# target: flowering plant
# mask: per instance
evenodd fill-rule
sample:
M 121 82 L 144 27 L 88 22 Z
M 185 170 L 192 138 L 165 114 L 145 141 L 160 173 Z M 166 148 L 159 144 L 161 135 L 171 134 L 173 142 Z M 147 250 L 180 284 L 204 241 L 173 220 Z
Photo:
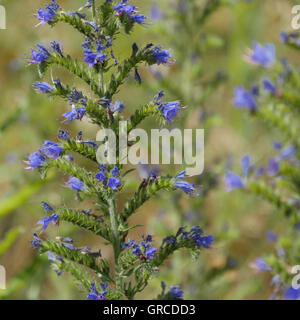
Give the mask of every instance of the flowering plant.
M 155 248 L 150 235 L 143 237 L 140 242 L 127 238 L 129 231 L 137 227 L 129 225 L 128 219 L 148 200 L 152 198 L 161 190 L 172 191 L 180 189 L 189 195 L 194 189 L 194 185 L 182 180 L 184 172 L 179 173 L 176 177 L 151 175 L 143 181 L 131 199 L 127 201 L 121 210 L 117 195 L 126 189 L 125 178 L 132 170 L 125 171 L 124 165 L 120 163 L 119 153 L 115 164 L 98 163 L 96 156 L 98 145 L 94 140 L 83 140 L 83 133 L 79 132 L 75 138 L 71 137 L 68 130 L 60 129 L 58 135 L 59 142 L 46 141 L 38 150 L 27 157 L 25 169 L 37 169 L 44 179 L 51 168 L 56 168 L 68 176 L 65 186 L 74 191 L 78 202 L 90 198 L 94 201 L 95 209 L 54 208 L 46 202 L 41 202 L 47 216 L 38 222 L 40 232 L 35 232 L 32 245 L 42 253 L 46 253 L 58 275 L 68 271 L 89 291 L 87 298 L 91 300 L 116 299 L 134 299 L 135 295 L 145 289 L 151 276 L 156 273 L 168 257 L 176 250 L 186 248 L 197 252 L 203 248 L 209 248 L 213 240 L 213 236 L 204 236 L 200 227 L 194 226 L 188 231 L 182 226 L 176 234 L 165 238 L 159 248 Z M 34 89 L 51 97 L 60 97 L 69 103 L 72 109 L 62 114 L 65 124 L 87 117 L 97 128 L 108 128 L 114 131 L 119 141 L 118 125 L 120 120 L 127 121 L 128 133 L 139 125 L 144 119 L 153 116 L 165 123 L 172 122 L 182 108 L 180 102 L 163 102 L 163 93 L 159 92 L 151 102 L 139 108 L 127 120 L 121 115 L 125 106 L 123 102 L 115 100 L 115 96 L 132 71 L 137 82 L 141 83 L 139 68 L 142 63 L 150 66 L 156 64 L 167 64 L 171 58 L 170 52 L 157 45 L 147 44 L 141 49 L 134 42 L 131 56 L 122 62 L 117 59 L 114 52 L 118 34 L 122 32 L 130 34 L 136 24 L 141 25 L 146 23 L 146 17 L 137 11 L 137 7 L 124 0 L 118 2 L 107 0 L 98 5 L 96 0 L 90 0 L 78 10 L 73 12 L 65 12 L 56 1 L 52 0 L 45 8 L 37 11 L 38 26 L 47 24 L 53 27 L 60 22 L 69 24 L 82 34 L 84 40 L 82 44 L 83 52 L 82 62 L 64 53 L 59 42 L 53 40 L 48 47 L 41 44 L 31 51 L 31 56 L 28 60 L 29 64 L 37 66 L 42 76 L 54 65 L 61 67 L 83 81 L 89 87 L 89 92 L 85 92 L 62 82 L 59 78 L 52 80 L 52 84 L 38 81 L 33 85 Z M 72 238 L 59 236 L 54 240 L 44 240 L 40 233 L 48 228 L 50 224 L 56 225 L 64 221 L 71 223 L 104 239 L 106 244 L 112 248 L 114 255 L 113 267 L 101 254 L 101 250 L 93 253 L 89 247 L 76 247 Z M 181 299 L 183 292 L 175 285 L 166 293 L 164 284 L 162 284 L 163 291 L 159 298 Z M 93 162 L 95 170 L 90 171 L 76 164 L 76 160 L 69 152 L 78 154 Z M 91 11 L 91 17 L 85 10 Z M 99 209 L 102 215 L 96 214 Z

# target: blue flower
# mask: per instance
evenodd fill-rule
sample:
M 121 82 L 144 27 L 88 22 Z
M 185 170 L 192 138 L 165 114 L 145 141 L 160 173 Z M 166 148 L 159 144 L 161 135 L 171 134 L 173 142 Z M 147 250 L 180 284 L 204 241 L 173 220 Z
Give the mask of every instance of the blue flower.
M 244 184 L 242 180 L 237 174 L 229 172 L 228 171 L 224 179 L 224 180 L 226 191 L 231 191 L 235 189 L 242 188 L 244 187 Z
M 245 108 L 251 110 L 255 110 L 257 106 L 254 98 L 251 93 L 250 93 L 242 88 L 244 87 L 239 86 L 235 88 L 234 93 L 234 97 L 232 101 L 233 105 L 238 108 Z
M 136 13 L 136 9 L 137 7 L 133 5 L 126 4 L 127 0 L 126 2 L 122 1 L 121 2 L 113 7 L 116 12 L 116 14 L 119 16 L 123 16 L 121 15 L 126 14 L 130 16 L 134 15 Z
M 50 211 L 54 211 L 54 209 L 48 204 L 44 201 L 41 201 L 42 206 L 44 209 L 46 213 L 46 214 Z
M 285 44 L 289 43 L 288 42 L 288 38 L 289 39 L 288 35 L 285 31 L 281 31 L 280 34 L 280 41 Z
M 259 270 L 262 271 L 269 271 L 273 269 L 261 258 L 257 258 L 254 262 L 255 267 Z
M 267 91 L 272 94 L 276 94 L 277 90 L 275 86 L 267 79 L 264 79 L 263 82 L 263 88 L 266 92 Z
M 132 21 L 137 23 L 139 24 L 143 24 L 146 19 L 146 16 L 141 14 L 137 14 L 139 15 L 132 16 L 131 19 Z
M 84 183 L 77 178 L 76 177 L 72 177 L 66 182 L 66 186 L 75 191 L 83 191 L 85 187 Z
M 300 300 L 300 289 L 294 289 L 293 287 L 289 287 L 289 288 L 285 290 L 284 295 L 284 299 L 287 300 Z
M 252 49 L 247 57 L 247 60 L 252 63 L 260 65 L 265 67 L 269 67 L 272 66 L 275 60 L 275 46 L 272 44 L 268 43 L 264 45 L 263 46 L 255 42 L 254 41 Z
M 171 300 L 181 300 L 183 299 L 183 295 L 184 291 L 180 289 L 180 286 L 170 286 L 169 290 L 166 295 L 167 295 L 167 297 Z
M 182 190 L 187 194 L 190 194 L 193 190 L 194 192 L 194 184 L 191 184 L 187 182 L 183 181 L 178 181 L 174 183 L 174 186 L 181 189 Z
M 153 236 L 149 235 L 145 238 L 146 237 L 142 236 L 142 241 L 138 243 L 135 240 L 131 239 L 126 243 L 122 243 L 122 249 L 126 249 L 130 248 L 131 250 L 132 255 L 137 256 L 141 260 L 145 259 L 149 259 L 149 260 L 153 259 L 157 249 L 152 247 L 152 237 Z
M 109 107 L 112 112 L 116 112 L 120 113 L 123 112 L 124 108 L 124 103 L 119 101 L 116 101 L 115 104 L 110 103 Z
M 72 104 L 80 102 L 83 98 L 82 92 L 77 91 L 76 89 L 72 89 L 68 95 L 67 96 L 68 101 Z
M 41 240 L 36 233 L 33 233 L 33 240 L 30 240 L 31 243 L 34 249 L 36 249 L 40 247 Z
M 184 179 L 186 172 L 186 170 L 184 170 L 182 171 L 175 176 L 175 179 Z
M 38 91 L 42 93 L 48 93 L 54 90 L 55 89 L 46 82 L 44 82 L 36 81 L 34 85 L 33 83 L 33 88 Z
M 25 161 L 23 162 L 29 166 L 25 168 L 26 170 L 30 169 L 34 170 L 33 169 L 43 166 L 46 162 L 46 161 L 45 157 L 39 152 L 35 152 L 26 157 L 28 161 Z
M 157 46 L 151 50 L 149 52 L 149 56 L 154 59 L 155 63 L 159 64 L 157 65 L 164 64 L 168 63 L 171 56 L 170 52 L 164 49 L 163 50 L 161 45 Z
M 164 103 L 162 104 L 157 108 L 165 118 L 167 121 L 172 122 L 174 117 L 178 116 L 177 115 L 177 111 L 178 111 L 181 109 L 177 106 L 181 105 L 179 101 L 173 101 L 175 102 Z
M 101 171 L 104 175 L 106 171 L 106 166 L 104 164 L 100 164 L 98 167 L 100 173 Z
M 56 52 L 62 57 L 63 57 L 63 55 L 62 51 L 60 47 L 60 44 L 58 42 L 54 41 L 53 41 L 49 43 L 51 44 L 50 45 L 52 49 Z
M 274 158 L 270 158 L 268 164 L 268 175 L 271 177 L 275 176 L 279 171 L 279 165 L 278 161 Z
M 86 112 L 86 109 L 82 107 L 75 107 L 73 106 L 71 111 L 69 111 L 63 114 L 62 116 L 68 120 L 68 121 L 72 122 L 74 120 L 81 120 Z
M 280 160 L 291 158 L 293 157 L 295 153 L 297 148 L 294 146 L 289 146 L 285 148 L 280 152 L 280 153 L 278 157 L 279 157 Z
M 31 58 L 27 61 L 31 64 L 38 64 L 44 62 L 48 59 L 50 55 L 48 51 L 45 47 L 40 44 L 37 45 L 38 49 L 39 50 L 32 49 L 31 52 Z
M 121 181 L 118 179 L 114 177 L 110 177 L 108 180 L 107 185 L 109 187 L 113 190 L 117 190 L 117 188 L 120 184 L 121 186 Z
M 98 172 L 95 177 L 100 183 L 106 181 L 107 178 L 106 177 L 104 174 L 105 173 L 99 172 Z
M 59 129 L 58 136 L 58 138 L 62 140 L 69 141 L 70 139 L 68 130 L 63 130 Z
M 277 241 L 277 237 L 275 233 L 273 231 L 269 230 L 266 232 L 266 237 L 268 242 L 275 242 Z
M 240 162 L 242 170 L 243 177 L 246 178 L 248 177 L 249 171 L 251 167 L 251 165 L 250 167 L 251 161 L 250 156 L 246 155 L 247 156 L 242 157 Z
M 45 25 L 44 24 L 54 20 L 57 15 L 55 11 L 51 10 L 39 9 L 38 8 L 36 18 L 41 22 L 35 26 Z
M 90 289 L 90 293 L 87 296 L 87 300 L 105 300 L 108 292 L 106 289 L 107 287 L 107 285 L 103 283 L 100 284 L 100 286 L 103 291 L 98 294 L 95 284 L 96 283 L 91 283 Z
M 44 139 L 44 143 L 39 149 L 40 152 L 48 157 L 55 159 L 57 159 L 60 155 L 63 150 L 64 149 L 57 144 L 51 141 L 45 140 Z
M 47 254 L 49 262 L 50 261 L 57 261 L 64 262 L 64 261 L 61 256 L 58 256 L 54 254 L 54 253 L 50 251 L 46 251 L 45 253 Z
M 145 256 L 149 259 L 153 259 L 154 256 L 156 251 L 158 250 L 155 248 L 148 248 L 150 249 L 146 249 L 144 255 L 145 253 Z
M 88 67 L 93 67 L 94 65 L 100 63 L 98 62 L 102 62 L 106 59 L 106 55 L 100 52 L 96 52 L 96 53 L 89 49 L 84 49 L 84 62 L 85 62 L 90 66 Z
M 53 225 L 56 225 L 57 222 L 59 218 L 60 217 L 56 214 L 52 214 L 51 216 L 47 217 L 46 217 L 42 219 L 37 222 L 38 225 L 42 225 L 42 227 L 45 231 L 47 228 L 51 221 Z
M 114 167 L 111 172 L 112 176 L 115 177 L 119 176 L 119 171 L 117 167 Z

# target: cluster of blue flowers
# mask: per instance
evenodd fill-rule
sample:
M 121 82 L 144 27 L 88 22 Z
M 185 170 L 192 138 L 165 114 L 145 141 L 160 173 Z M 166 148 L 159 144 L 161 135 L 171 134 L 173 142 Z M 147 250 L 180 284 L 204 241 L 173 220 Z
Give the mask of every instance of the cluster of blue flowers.
M 119 188 L 117 187 L 121 185 L 121 180 L 118 178 L 120 173 L 119 172 L 118 168 L 115 166 L 109 173 L 105 172 L 107 171 L 106 166 L 102 164 L 103 165 L 99 165 L 99 170 L 95 177 L 101 183 L 105 184 L 112 190 L 116 190 Z
M 131 251 L 132 255 L 136 256 L 141 260 L 149 260 L 153 259 L 154 256 L 157 250 L 157 249 L 152 247 L 152 237 L 153 236 L 149 235 L 146 237 L 142 236 L 142 240 L 138 244 L 135 240 L 131 239 L 126 243 L 122 243 L 122 249 L 131 249 Z
M 55 0 L 51 0 L 53 1 L 49 4 L 45 4 L 45 9 L 38 9 L 37 12 L 36 17 L 40 22 L 37 26 L 43 25 L 52 21 L 57 17 L 57 10 L 59 9 L 59 5 L 57 4 Z
M 269 158 L 267 166 L 261 166 L 257 167 L 253 164 L 251 164 L 251 159 L 249 155 L 247 155 L 241 158 L 240 163 L 242 171 L 242 176 L 232 172 L 227 172 L 224 179 L 225 187 L 227 191 L 231 191 L 237 189 L 244 188 L 250 173 L 253 172 L 253 177 L 256 178 L 262 175 L 266 172 L 268 177 L 272 178 L 276 176 L 280 171 L 280 162 L 284 160 L 288 160 L 293 161 L 296 150 L 296 146 L 288 146 L 283 148 L 281 144 L 274 140 L 273 146 L 275 150 L 279 151 L 277 155 Z
M 106 289 L 107 289 L 107 283 L 100 283 L 100 287 L 102 291 L 98 293 L 96 287 L 95 283 L 92 283 L 90 287 L 90 291 L 88 295 L 87 296 L 87 300 L 105 300 L 108 292 Z
M 184 291 L 179 287 L 181 286 L 170 286 L 168 291 L 166 293 L 166 284 L 163 282 L 161 282 L 162 294 L 162 296 L 168 299 L 169 300 L 181 300 L 183 299 L 183 295 Z
M 133 5 L 128 4 L 129 1 L 127 0 L 121 0 L 121 2 L 113 7 L 115 11 L 117 16 L 121 17 L 125 16 L 129 18 L 132 22 L 140 24 L 143 24 L 146 18 L 147 17 L 141 14 L 137 14 L 137 7 Z
M 27 161 L 23 162 L 29 166 L 24 169 L 34 169 L 42 166 L 46 164 L 47 158 L 53 159 L 57 159 L 59 157 L 63 150 L 64 149 L 57 144 L 51 141 L 45 140 L 43 145 L 40 147 L 38 151 L 31 154 L 27 157 Z
M 169 236 L 163 239 L 162 245 L 161 246 L 162 248 L 170 246 L 175 246 L 179 245 L 184 242 L 189 242 L 194 248 L 194 246 L 200 248 L 202 247 L 208 249 L 211 245 L 214 239 L 213 236 L 209 235 L 207 236 L 203 236 L 203 232 L 201 228 L 198 226 L 194 226 L 189 230 L 191 231 L 185 231 L 185 227 L 180 227 L 177 232 L 175 236 Z
M 246 61 L 255 64 L 268 68 L 273 66 L 276 60 L 275 51 L 275 45 L 268 43 L 263 46 L 257 43 L 253 43 L 253 48 L 249 52 L 246 57 Z M 241 86 L 236 87 L 234 91 L 234 97 L 232 101 L 233 105 L 238 108 L 244 108 L 254 112 L 257 108 L 257 101 L 256 101 L 259 96 L 259 88 L 257 85 L 253 85 L 249 91 L 246 90 Z M 280 96 L 280 92 L 272 82 L 268 79 L 262 79 L 262 89 L 272 95 Z

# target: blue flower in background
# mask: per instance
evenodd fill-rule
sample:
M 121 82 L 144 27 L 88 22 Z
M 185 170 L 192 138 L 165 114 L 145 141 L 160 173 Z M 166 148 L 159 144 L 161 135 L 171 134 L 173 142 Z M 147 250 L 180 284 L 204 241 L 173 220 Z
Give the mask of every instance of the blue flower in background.
M 280 160 L 289 159 L 287 158 L 292 158 L 294 155 L 297 149 L 295 146 L 289 146 L 285 148 L 280 152 L 280 154 L 278 156 Z
M 118 179 L 114 177 L 110 177 L 108 180 L 107 185 L 109 187 L 113 190 L 117 190 L 117 188 L 120 184 L 121 186 L 121 181 Z
M 51 141 L 45 140 L 44 139 L 44 143 L 39 149 L 39 151 L 44 155 L 53 159 L 57 159 L 60 155 L 63 150 L 64 149 L 57 144 Z
M 279 162 L 274 158 L 270 158 L 268 164 L 268 175 L 271 177 L 275 176 L 279 171 Z
M 241 178 L 236 174 L 231 172 L 227 172 L 227 173 L 224 179 L 225 187 L 228 192 L 236 189 L 243 188 L 245 186 Z
M 175 117 L 177 116 L 177 112 L 180 110 L 179 105 L 180 107 L 180 102 L 178 101 L 173 101 L 175 102 L 164 103 L 162 104 L 157 108 L 165 118 L 167 121 L 172 122 Z
M 252 94 L 245 90 L 240 86 L 239 86 L 235 88 L 234 93 L 234 97 L 232 101 L 233 105 L 238 108 L 245 108 L 251 110 L 255 110 L 257 106 L 254 98 Z
M 276 242 L 278 238 L 274 232 L 270 230 L 269 229 L 266 233 L 266 237 L 268 242 Z
M 27 170 L 32 169 L 32 170 L 39 167 L 43 166 L 46 162 L 46 160 L 44 156 L 39 152 L 35 152 L 26 157 L 28 161 L 25 161 L 23 162 L 29 166 L 25 168 Z
M 249 171 L 251 167 L 250 164 L 251 166 L 251 160 L 249 155 L 245 155 L 247 156 L 242 157 L 240 161 L 241 166 L 242 170 L 243 177 L 246 178 L 248 177 Z
M 259 257 L 260 258 L 257 258 L 254 262 L 255 267 L 260 271 L 271 271 L 272 269 L 263 259 Z
M 266 92 L 267 91 L 272 94 L 276 94 L 277 93 L 277 89 L 276 88 L 270 81 L 271 80 L 265 79 L 263 81 L 263 88 Z
M 84 191 L 85 186 L 84 183 L 77 178 L 76 177 L 72 177 L 66 182 L 66 186 L 72 190 L 77 191 Z
M 300 300 L 300 289 L 294 289 L 293 287 L 289 287 L 289 288 L 285 290 L 284 295 L 285 296 L 283 296 L 285 300 Z
M 41 92 L 42 93 L 48 93 L 54 90 L 55 89 L 46 82 L 44 82 L 36 81 L 34 85 L 33 83 L 33 88 L 37 91 Z
M 266 67 L 271 67 L 275 61 L 275 47 L 273 44 L 269 43 L 265 44 L 266 45 L 261 45 L 255 42 L 254 41 L 252 49 L 247 57 L 247 60 L 252 63 L 260 65 Z
M 187 194 L 189 194 L 195 190 L 194 184 L 191 184 L 185 181 L 176 181 L 174 184 L 175 187 L 179 188 L 185 192 Z

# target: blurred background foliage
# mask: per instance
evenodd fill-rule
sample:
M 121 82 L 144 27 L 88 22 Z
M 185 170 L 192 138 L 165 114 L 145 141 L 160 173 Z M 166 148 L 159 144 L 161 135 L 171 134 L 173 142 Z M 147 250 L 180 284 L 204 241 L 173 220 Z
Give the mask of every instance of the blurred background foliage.
M 279 31 L 290 29 L 291 7 L 295 2 L 286 0 L 221 1 L 207 0 L 172 0 L 150 1 L 131 1 L 149 17 L 147 25 L 136 28 L 132 37 L 121 35 L 115 52 L 120 59 L 130 55 L 133 38 L 140 47 L 149 42 L 159 43 L 170 50 L 176 62 L 172 66 L 140 71 L 143 85 L 137 90 L 138 83 L 133 79 L 119 92 L 119 99 L 125 102 L 125 115 L 153 98 L 157 90 L 164 90 L 168 101 L 179 99 L 187 107 L 178 121 L 172 124 L 179 128 L 205 128 L 205 172 L 193 182 L 203 187 L 200 196 L 192 199 L 184 197 L 178 193 L 174 196 L 166 193 L 148 203 L 132 217 L 132 223 L 145 226 L 131 233 L 130 237 L 137 238 L 146 233 L 155 234 L 154 239 L 157 245 L 164 236 L 182 225 L 198 224 L 216 237 L 215 246 L 191 262 L 184 253 L 177 253 L 151 282 L 149 287 L 138 298 L 145 299 L 154 297 L 160 290 L 160 281 L 164 280 L 168 285 L 179 284 L 185 291 L 185 298 L 204 299 L 267 299 L 271 291 L 269 285 L 270 275 L 261 274 L 257 275 L 250 265 L 255 258 L 271 249 L 265 235 L 270 228 L 279 234 L 285 227 L 270 205 L 253 196 L 245 197 L 240 192 L 227 194 L 224 190 L 223 181 L 224 171 L 234 158 L 233 167 L 238 167 L 238 158 L 247 153 L 251 153 L 255 160 L 267 159 L 273 150 L 269 142 L 276 137 L 259 122 L 232 107 L 231 102 L 233 89 L 237 84 L 252 85 L 259 77 L 258 70 L 245 63 L 242 58 L 246 48 L 251 46 L 252 41 L 279 43 Z M 82 60 L 81 37 L 66 25 L 58 25 L 54 30 L 47 26 L 35 29 L 36 21 L 33 15 L 36 9 L 44 5 L 44 0 L 28 0 L 22 3 L 11 0 L 3 0 L 7 15 L 7 30 L 0 30 L 0 137 L 0 264 L 5 266 L 7 271 L 7 290 L 0 290 L 0 299 L 82 299 L 85 295 L 76 289 L 76 285 L 67 275 L 59 278 L 50 268 L 46 258 L 37 256 L 30 246 L 29 239 L 37 221 L 43 213 L 39 203 L 43 200 L 55 205 L 72 204 L 73 193 L 61 187 L 65 177 L 53 173 L 48 178 L 48 183 L 41 181 L 37 173 L 24 171 L 23 158 L 39 147 L 43 139 L 55 139 L 55 134 L 63 125 L 60 116 L 68 107 L 58 99 L 50 101 L 45 96 L 36 94 L 30 86 L 37 80 L 37 71 L 32 67 L 27 67 L 26 58 L 35 44 L 58 40 L 71 55 Z M 93 239 L 76 231 L 76 239 L 82 244 L 97 248 L 101 247 L 103 255 L 110 259 L 111 253 Z M 50 235 L 74 235 L 73 227 L 61 224 L 58 230 L 49 230 Z M 84 0 L 59 0 L 65 10 L 82 7 Z M 291 63 L 296 63 L 297 55 L 279 45 L 277 55 L 288 57 Z M 86 122 L 85 138 L 95 139 L 96 128 Z M 180 167 L 162 166 L 161 171 L 173 173 L 180 171 Z M 128 184 L 133 189 L 141 182 L 137 174 Z M 68 81 L 68 75 L 53 69 L 53 73 Z M 74 123 L 70 128 L 73 134 L 77 134 L 80 125 Z M 147 121 L 148 128 L 159 128 L 159 123 Z

